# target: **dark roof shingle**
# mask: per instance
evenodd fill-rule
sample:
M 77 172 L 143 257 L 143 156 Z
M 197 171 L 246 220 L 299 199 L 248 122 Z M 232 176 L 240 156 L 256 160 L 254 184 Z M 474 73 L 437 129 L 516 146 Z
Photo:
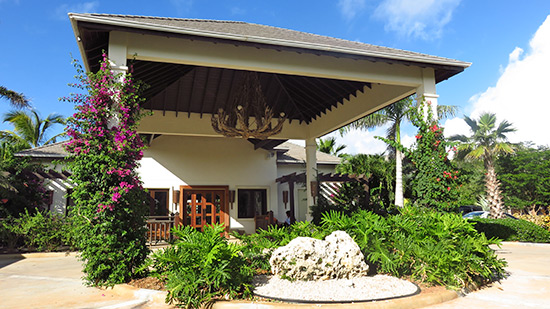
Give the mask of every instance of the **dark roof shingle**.
M 87 16 L 101 19 L 107 22 L 122 22 L 128 26 L 138 28 L 149 26 L 162 29 L 166 32 L 191 31 L 200 32 L 202 36 L 222 37 L 242 41 L 262 40 L 265 44 L 269 40 L 273 45 L 292 46 L 296 43 L 302 48 L 309 48 L 303 44 L 308 44 L 310 49 L 317 49 L 345 53 L 368 54 L 375 57 L 451 65 L 463 67 L 468 67 L 470 63 L 457 60 L 420 53 L 352 41 L 309 33 L 282 28 L 258 24 L 235 21 L 208 20 L 126 15 L 104 14 L 71 14 L 71 16 Z

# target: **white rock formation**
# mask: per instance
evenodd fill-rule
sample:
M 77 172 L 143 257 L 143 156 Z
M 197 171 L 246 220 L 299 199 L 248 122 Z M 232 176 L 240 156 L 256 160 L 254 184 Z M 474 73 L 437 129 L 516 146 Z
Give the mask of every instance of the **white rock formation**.
M 272 254 L 270 260 L 271 270 L 273 274 L 295 280 L 316 280 L 339 279 L 347 279 L 366 275 L 368 271 L 368 265 L 364 262 L 364 257 L 359 247 L 347 233 L 342 231 L 335 231 L 323 240 L 305 237 L 299 237 L 294 239 L 287 245 L 276 249 Z

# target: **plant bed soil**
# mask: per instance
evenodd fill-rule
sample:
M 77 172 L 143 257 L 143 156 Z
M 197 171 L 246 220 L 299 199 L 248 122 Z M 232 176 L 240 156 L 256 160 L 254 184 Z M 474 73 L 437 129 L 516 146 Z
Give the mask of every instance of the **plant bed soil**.
M 137 288 L 144 289 L 149 289 L 162 291 L 166 291 L 165 287 L 165 283 L 155 277 L 144 277 L 146 278 L 134 279 L 128 283 L 128 284 Z

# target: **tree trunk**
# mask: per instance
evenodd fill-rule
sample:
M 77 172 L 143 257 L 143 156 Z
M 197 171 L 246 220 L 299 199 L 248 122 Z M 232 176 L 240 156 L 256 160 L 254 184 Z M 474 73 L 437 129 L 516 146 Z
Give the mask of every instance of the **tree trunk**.
M 496 218 L 504 218 L 504 204 L 502 203 L 502 199 L 500 189 L 500 183 L 497 178 L 492 158 L 485 161 L 486 165 L 487 172 L 486 177 L 486 181 L 487 199 L 491 217 Z
M 396 177 L 395 198 L 395 205 L 402 207 L 404 206 L 403 188 L 402 177 L 402 154 L 400 150 L 396 149 Z

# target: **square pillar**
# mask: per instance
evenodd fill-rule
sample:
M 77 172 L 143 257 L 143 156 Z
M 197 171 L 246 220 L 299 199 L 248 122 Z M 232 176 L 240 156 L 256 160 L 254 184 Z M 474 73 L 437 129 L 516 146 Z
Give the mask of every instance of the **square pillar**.
M 121 73 L 125 73 L 128 71 L 127 62 L 127 38 L 125 33 L 115 31 L 111 31 L 109 38 L 108 55 L 111 67 L 115 74 Z
M 437 120 L 438 118 L 437 109 L 438 99 L 439 95 L 436 94 L 436 90 L 435 75 L 434 70 L 430 68 L 422 68 L 422 78 L 423 84 L 418 87 L 416 93 L 416 98 L 419 103 L 423 99 L 431 106 L 434 119 Z M 424 111 L 426 115 L 428 111 Z
M 306 139 L 306 177 L 307 199 L 307 205 L 308 209 L 306 211 L 306 220 L 311 221 L 312 219 L 311 212 L 309 207 L 315 204 L 315 199 L 312 195 L 312 190 L 311 181 L 317 181 L 317 165 L 316 152 L 317 147 L 316 143 L 315 138 Z

